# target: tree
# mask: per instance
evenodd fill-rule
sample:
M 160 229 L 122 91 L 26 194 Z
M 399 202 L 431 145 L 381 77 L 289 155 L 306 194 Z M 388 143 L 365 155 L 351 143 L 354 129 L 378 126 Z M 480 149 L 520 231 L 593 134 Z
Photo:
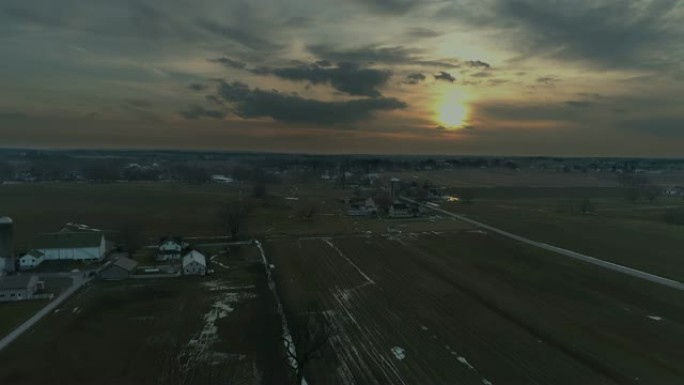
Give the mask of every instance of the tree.
M 121 241 L 122 241 L 126 249 L 131 255 L 137 250 L 144 245 L 145 241 L 144 232 L 144 226 L 139 222 L 130 222 L 123 225 L 119 231 Z
M 324 314 L 319 304 L 314 301 L 308 305 L 305 313 L 299 316 L 291 322 L 290 327 L 291 338 L 284 337 L 288 362 L 294 372 L 295 384 L 300 385 L 304 377 L 304 372 L 306 368 L 312 360 L 322 358 L 323 350 L 333 335 L 333 329 Z
M 246 204 L 242 202 L 229 202 L 224 205 L 219 212 L 219 220 L 221 225 L 225 230 L 230 235 L 232 239 L 237 239 L 239 235 L 246 233 L 247 226 L 248 208 Z

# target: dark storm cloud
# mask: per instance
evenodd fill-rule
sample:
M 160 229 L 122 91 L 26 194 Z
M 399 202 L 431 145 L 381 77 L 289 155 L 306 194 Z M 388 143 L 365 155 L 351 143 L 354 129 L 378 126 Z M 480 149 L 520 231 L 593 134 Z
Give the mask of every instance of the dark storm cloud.
M 206 87 L 203 85 L 199 83 L 193 83 L 189 85 L 188 88 L 194 91 L 201 91 L 205 89 Z
M 217 88 L 217 95 L 234 107 L 237 114 L 245 119 L 267 117 L 286 123 L 301 123 L 330 125 L 356 122 L 370 118 L 374 112 L 402 109 L 408 107 L 405 103 L 394 98 L 374 98 L 326 102 L 273 91 L 262 90 L 257 88 L 253 89 L 241 82 L 221 82 Z
M 478 60 L 471 61 L 473 60 L 469 61 L 466 61 L 464 62 L 467 66 L 476 68 L 489 69 L 491 68 L 491 65 L 485 62 Z
M 452 83 L 457 79 L 449 73 L 442 71 L 437 74 L 433 74 L 434 79 L 436 80 L 440 80 L 450 82 Z
M 421 28 L 417 27 L 415 28 L 411 28 L 405 32 L 406 36 L 414 38 L 430 38 L 437 37 L 442 35 L 441 33 L 427 28 Z
M 363 68 L 356 64 L 348 62 L 343 62 L 333 66 L 323 66 L 316 64 L 303 64 L 298 66 L 268 69 L 258 69 L 259 73 L 266 72 L 280 78 L 295 81 L 306 81 L 312 84 L 329 84 L 337 90 L 351 95 L 375 97 L 382 96 L 377 88 L 385 85 L 391 76 L 391 71 Z
M 221 119 L 226 116 L 225 112 L 217 110 L 207 109 L 199 106 L 193 105 L 187 109 L 180 112 L 180 115 L 189 120 L 195 120 L 206 117 L 207 118 L 217 119 Z
M 680 138 L 684 137 L 684 117 L 659 117 L 658 116 L 645 119 L 638 119 L 626 121 L 619 125 L 621 127 L 651 135 L 661 137 L 675 137 Z
M 227 67 L 237 69 L 243 69 L 246 67 L 246 63 L 226 57 L 218 57 L 220 58 L 209 59 L 210 62 L 219 63 Z
M 383 47 L 385 46 L 371 45 L 348 49 L 338 49 L 323 45 L 312 45 L 307 47 L 308 51 L 322 59 L 331 61 L 344 62 L 360 62 L 392 64 L 411 64 L 447 68 L 456 68 L 460 66 L 459 61 L 454 59 L 446 60 L 427 60 L 420 56 L 424 52 L 422 49 L 397 46 Z
M 499 26 L 512 33 L 525 56 L 547 55 L 562 59 L 586 61 L 602 67 L 615 68 L 646 68 L 676 63 L 682 52 L 677 48 L 684 37 L 682 14 L 672 11 L 680 6 L 680 2 L 669 0 L 635 1 L 608 0 L 587 2 L 564 0 L 496 0 L 490 24 Z
M 378 13 L 394 15 L 398 14 L 402 14 L 407 12 L 422 2 L 421 0 L 354 0 L 357 2 L 365 6 L 369 9 Z
M 261 37 L 263 34 L 254 33 L 245 28 L 240 28 L 221 24 L 208 20 L 201 20 L 196 24 L 205 30 L 219 36 L 224 37 L 254 51 L 278 51 L 284 47 Z
M 421 73 L 411 73 L 406 76 L 406 83 L 409 84 L 417 84 L 422 81 L 426 79 L 425 75 Z

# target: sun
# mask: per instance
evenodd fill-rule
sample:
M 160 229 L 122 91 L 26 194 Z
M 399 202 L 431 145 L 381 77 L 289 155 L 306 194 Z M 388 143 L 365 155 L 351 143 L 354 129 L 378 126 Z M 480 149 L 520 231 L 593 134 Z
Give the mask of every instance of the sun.
M 463 126 L 466 122 L 468 116 L 468 110 L 464 95 L 460 90 L 454 89 L 446 92 L 437 106 L 436 110 L 436 119 L 440 124 L 446 128 L 457 128 Z

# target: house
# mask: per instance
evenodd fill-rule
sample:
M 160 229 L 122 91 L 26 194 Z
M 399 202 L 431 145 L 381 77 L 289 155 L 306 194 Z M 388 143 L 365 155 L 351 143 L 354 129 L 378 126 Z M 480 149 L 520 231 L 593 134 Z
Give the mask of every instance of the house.
M 35 249 L 33 249 L 28 252 L 19 258 L 19 266 L 20 270 L 27 270 L 35 268 L 39 266 L 43 262 L 45 257 L 44 253 Z
M 351 200 L 348 205 L 346 211 L 347 215 L 352 216 L 367 216 L 376 215 L 378 210 L 374 200 L 369 197 L 365 201 L 357 200 Z
M 204 255 L 195 250 L 194 250 L 186 254 L 183 258 L 182 264 L 183 274 L 186 275 L 199 275 L 204 276 L 206 273 L 206 259 Z
M 33 247 L 44 254 L 44 260 L 67 260 L 90 261 L 100 261 L 104 259 L 106 252 L 106 243 L 104 235 L 101 231 L 82 231 L 78 232 L 66 231 L 55 233 L 48 233 L 40 234 L 33 242 Z
M 32 299 L 37 290 L 44 289 L 44 283 L 38 280 L 38 276 L 34 275 L 17 275 L 11 276 L 0 277 L 0 302 L 18 301 Z
M 165 237 L 160 240 L 158 250 L 157 261 L 165 261 L 177 259 L 180 259 L 182 255 L 182 250 L 187 246 L 180 237 Z
M 99 273 L 100 278 L 107 280 L 118 280 L 127 279 L 135 270 L 138 265 L 138 262 L 132 259 L 123 256 L 118 258 L 114 261 L 107 264 Z

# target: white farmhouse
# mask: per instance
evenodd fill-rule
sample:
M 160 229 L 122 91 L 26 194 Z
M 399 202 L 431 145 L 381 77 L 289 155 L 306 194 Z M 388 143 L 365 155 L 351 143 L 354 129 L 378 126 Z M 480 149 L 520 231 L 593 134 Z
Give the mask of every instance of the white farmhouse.
M 100 261 L 104 259 L 106 252 L 106 244 L 104 234 L 98 231 L 90 231 L 86 232 L 69 232 L 47 233 L 41 234 L 33 241 L 34 248 L 44 254 L 44 260 L 67 260 L 90 261 Z
M 35 268 L 39 266 L 43 262 L 45 257 L 44 253 L 35 249 L 34 248 L 19 258 L 19 266 L 21 270 L 27 270 Z
M 182 266 L 184 275 L 199 275 L 204 276 L 206 273 L 206 259 L 204 255 L 195 250 L 193 250 L 187 254 L 183 257 Z
M 177 259 L 181 258 L 183 247 L 184 249 L 184 243 L 181 238 L 177 237 L 166 237 L 161 239 L 158 249 L 157 261 L 165 261 Z

